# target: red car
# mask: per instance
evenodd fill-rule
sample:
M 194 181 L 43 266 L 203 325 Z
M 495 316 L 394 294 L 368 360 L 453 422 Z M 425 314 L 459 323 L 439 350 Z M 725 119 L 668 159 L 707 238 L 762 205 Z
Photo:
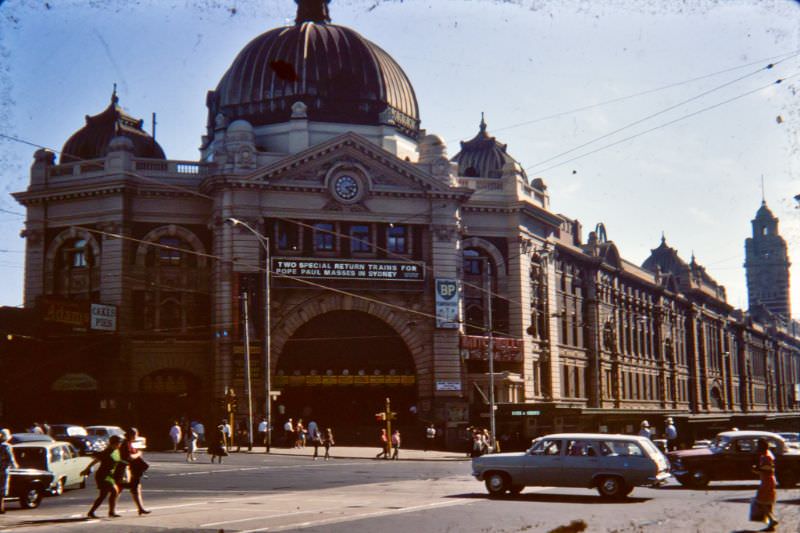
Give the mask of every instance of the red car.
M 781 487 L 794 487 L 800 479 L 800 451 L 788 446 L 782 437 L 774 433 L 762 431 L 729 431 L 718 434 L 709 447 L 674 451 L 668 453 L 672 474 L 681 484 L 695 488 L 706 487 L 710 481 L 723 480 L 756 480 L 759 476 L 753 472 L 753 467 L 757 462 L 757 440 L 766 438 L 776 459 L 776 478 Z

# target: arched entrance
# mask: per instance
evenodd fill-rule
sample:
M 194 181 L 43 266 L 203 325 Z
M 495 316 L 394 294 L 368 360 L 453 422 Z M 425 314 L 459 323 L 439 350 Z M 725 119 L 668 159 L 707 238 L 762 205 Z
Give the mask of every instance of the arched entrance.
M 302 419 L 306 424 L 313 419 L 322 427 L 332 427 L 338 443 L 373 444 L 380 427 L 374 414 L 384 408 L 386 397 L 391 398 L 392 410 L 398 413 L 397 425 L 402 431 L 404 427 L 413 428 L 416 421 L 416 375 L 413 357 L 400 335 L 382 320 L 362 311 L 331 311 L 316 316 L 298 328 L 286 342 L 277 362 L 274 381 L 281 394 L 275 404 L 276 442 L 280 442 L 282 427 L 287 418 Z
M 173 421 L 177 420 L 183 422 L 193 418 L 199 419 L 202 414 L 202 410 L 205 405 L 200 397 L 201 383 L 199 379 L 192 374 L 180 369 L 169 368 L 159 370 L 146 375 L 139 380 L 139 394 L 136 411 L 139 415 L 138 426 L 140 433 L 146 436 L 152 448 L 164 448 L 171 446 L 168 442 L 168 431 Z

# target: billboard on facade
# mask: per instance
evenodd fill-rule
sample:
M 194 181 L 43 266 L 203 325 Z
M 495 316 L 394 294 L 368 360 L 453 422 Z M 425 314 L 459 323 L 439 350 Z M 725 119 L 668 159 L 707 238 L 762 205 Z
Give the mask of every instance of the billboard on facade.
M 116 306 L 112 305 L 97 304 L 93 303 L 90 308 L 90 329 L 102 331 L 117 331 L 117 310 Z
M 438 278 L 435 283 L 436 297 L 436 327 L 442 329 L 458 329 L 460 322 L 459 312 L 460 308 L 460 293 L 457 279 Z
M 43 322 L 62 325 L 76 330 L 117 331 L 117 307 L 113 305 L 102 304 L 79 300 L 71 300 L 50 296 L 41 297 L 40 303 Z
M 291 278 L 360 280 L 369 281 L 424 281 L 424 264 L 419 262 L 403 261 L 353 260 L 334 259 L 328 260 L 315 258 L 272 258 L 272 271 L 278 278 L 282 275 Z

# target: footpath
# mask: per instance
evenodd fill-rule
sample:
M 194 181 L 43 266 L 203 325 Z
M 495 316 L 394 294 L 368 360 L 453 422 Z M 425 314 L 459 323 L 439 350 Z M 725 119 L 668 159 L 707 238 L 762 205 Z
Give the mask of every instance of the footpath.
M 426 451 L 418 449 L 406 449 L 400 448 L 397 460 L 406 461 L 469 461 L 465 453 L 432 450 Z M 376 447 L 342 446 L 333 446 L 330 453 L 333 459 L 374 459 L 380 450 Z M 314 446 L 302 448 L 289 448 L 272 446 L 269 455 L 297 456 L 313 457 Z M 259 454 L 265 454 L 265 446 L 254 446 L 251 451 L 241 448 L 240 452 L 231 451 L 231 456 L 238 453 Z M 324 448 L 320 446 L 319 451 L 320 461 L 324 455 Z M 206 449 L 199 449 L 202 454 Z

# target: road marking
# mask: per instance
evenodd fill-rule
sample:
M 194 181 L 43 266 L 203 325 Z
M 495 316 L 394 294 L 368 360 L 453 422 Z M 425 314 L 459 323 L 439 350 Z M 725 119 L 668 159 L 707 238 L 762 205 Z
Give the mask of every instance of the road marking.
M 338 505 L 337 507 L 333 507 L 303 511 L 266 515 L 261 516 L 216 522 L 200 524 L 200 527 L 209 527 L 227 524 L 231 524 L 265 519 L 286 517 L 287 516 L 294 516 L 304 514 L 315 513 L 327 511 L 340 508 Z M 232 509 L 226 509 L 229 513 Z
M 459 499 L 450 501 L 425 504 L 403 508 L 379 511 L 325 519 L 292 524 L 274 527 L 270 527 L 247 530 L 241 530 L 237 533 L 257 533 L 269 531 L 281 531 L 314 527 L 378 517 L 383 516 L 408 513 L 417 511 L 450 506 L 463 505 L 476 502 L 471 499 Z
M 154 476 L 152 477 L 175 477 L 199 475 L 204 475 L 216 473 L 224 473 L 263 470 L 275 470 L 298 469 L 321 468 L 335 466 L 350 466 L 362 464 L 363 463 L 343 463 L 320 463 L 308 464 L 271 466 L 267 465 L 258 467 L 248 467 L 208 470 L 172 473 Z

